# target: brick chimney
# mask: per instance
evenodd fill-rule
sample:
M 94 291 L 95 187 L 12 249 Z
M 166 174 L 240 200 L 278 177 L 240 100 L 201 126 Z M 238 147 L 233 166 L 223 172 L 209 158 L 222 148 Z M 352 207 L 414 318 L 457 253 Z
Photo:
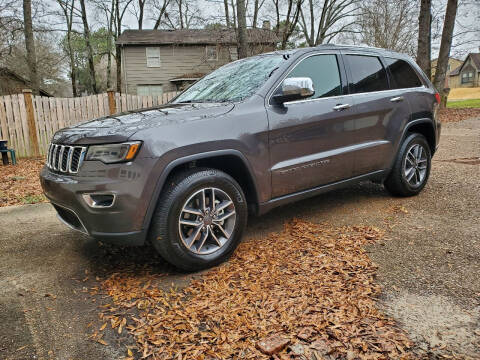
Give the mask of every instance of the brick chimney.
M 271 26 L 270 21 L 266 20 L 264 20 L 262 24 L 262 29 L 269 30 L 271 29 Z

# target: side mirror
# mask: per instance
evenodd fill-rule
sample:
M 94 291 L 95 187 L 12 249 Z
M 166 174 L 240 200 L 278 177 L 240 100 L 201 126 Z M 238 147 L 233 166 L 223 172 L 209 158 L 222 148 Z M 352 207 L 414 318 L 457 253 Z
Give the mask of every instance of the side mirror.
M 273 96 L 273 100 L 278 104 L 282 104 L 286 102 L 304 99 L 313 96 L 315 92 L 312 79 L 308 77 L 294 77 L 292 78 L 288 78 L 283 80 L 282 84 L 278 87 Z

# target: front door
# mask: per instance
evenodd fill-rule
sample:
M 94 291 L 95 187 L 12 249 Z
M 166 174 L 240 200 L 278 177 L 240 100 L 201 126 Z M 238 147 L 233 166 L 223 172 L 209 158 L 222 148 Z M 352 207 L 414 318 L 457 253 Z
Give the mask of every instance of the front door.
M 287 78 L 296 77 L 308 77 L 312 79 L 315 92 L 313 96 L 307 99 L 285 103 L 283 106 L 271 104 L 267 105 L 270 132 L 269 133 L 270 159 L 272 179 L 272 194 L 273 198 L 345 179 L 352 176 L 355 155 L 351 148 L 355 146 L 354 119 L 352 112 L 351 96 L 343 94 L 344 76 L 341 70 L 343 66 L 340 57 L 334 53 L 328 54 L 321 54 L 307 55 L 288 73 Z

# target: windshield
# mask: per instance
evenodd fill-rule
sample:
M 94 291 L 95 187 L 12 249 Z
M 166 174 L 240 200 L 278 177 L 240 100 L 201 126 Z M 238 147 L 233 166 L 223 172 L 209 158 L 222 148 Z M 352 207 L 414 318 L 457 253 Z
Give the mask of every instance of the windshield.
M 252 95 L 268 78 L 284 59 L 281 55 L 264 55 L 240 60 L 226 65 L 220 68 L 206 76 L 193 85 L 175 99 L 174 103 L 207 102 L 223 102 L 240 101 Z

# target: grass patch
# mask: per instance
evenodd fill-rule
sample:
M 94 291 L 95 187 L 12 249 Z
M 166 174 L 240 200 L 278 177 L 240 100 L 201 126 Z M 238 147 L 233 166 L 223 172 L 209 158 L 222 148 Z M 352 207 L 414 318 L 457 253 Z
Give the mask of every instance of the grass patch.
M 33 204 L 43 202 L 47 199 L 46 198 L 43 194 L 35 194 L 31 195 L 28 195 L 22 198 L 21 201 L 24 204 Z
M 449 101 L 447 103 L 447 108 L 480 108 L 480 99 L 469 99 L 469 100 Z

